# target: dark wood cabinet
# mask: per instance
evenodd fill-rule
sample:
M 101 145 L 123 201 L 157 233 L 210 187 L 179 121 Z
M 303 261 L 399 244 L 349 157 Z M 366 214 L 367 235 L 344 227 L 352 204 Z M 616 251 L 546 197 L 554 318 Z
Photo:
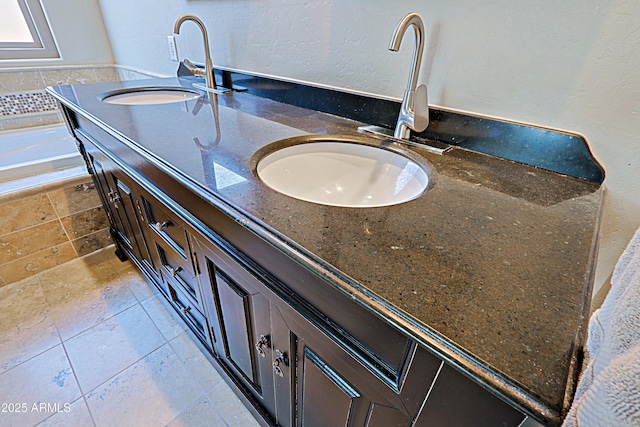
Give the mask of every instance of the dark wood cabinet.
M 330 337 L 293 309 L 280 303 L 275 305 L 271 312 L 272 316 L 273 335 L 271 356 L 274 363 L 274 370 L 277 394 L 277 398 L 282 400 L 278 406 L 280 412 L 288 412 L 283 425 L 308 426 L 408 426 L 413 418 L 402 403 L 401 397 L 391 389 L 354 356 L 350 349 Z
M 265 293 L 265 286 L 246 269 L 240 266 L 225 249 L 230 249 L 221 242 L 206 241 L 202 238 L 192 237 L 194 244 L 194 251 L 198 264 L 200 282 L 211 326 L 210 334 L 213 340 L 215 353 L 219 362 L 239 381 L 274 422 L 278 421 L 277 416 L 271 362 L 267 356 L 270 345 L 271 334 L 269 301 Z
M 263 249 L 255 250 L 263 257 L 249 256 L 252 244 L 266 246 L 257 236 L 230 229 L 243 227 L 233 221 L 225 221 L 224 232 L 194 216 L 186 206 L 180 206 L 144 176 L 134 170 L 83 130 L 78 130 L 77 137 L 89 169 L 93 176 L 109 218 L 119 254 L 129 256 L 162 292 L 170 306 L 191 330 L 220 372 L 266 425 L 297 426 L 454 426 L 458 427 L 484 425 L 519 426 L 525 416 L 452 368 L 390 324 L 326 284 L 321 278 L 292 261 L 288 264 L 268 262 Z M 204 203 L 196 207 L 198 212 L 216 208 Z M 233 242 L 222 236 L 243 235 Z M 111 138 L 102 132 L 100 138 Z
M 434 380 L 442 362 L 415 345 L 405 361 L 406 369 L 401 390 L 394 389 L 380 376 L 379 369 L 334 330 L 310 313 L 301 312 L 295 303 L 278 294 L 268 273 L 257 272 L 252 263 L 220 239 L 206 241 L 201 237 L 193 237 L 193 245 L 200 271 L 200 280 L 210 316 L 215 350 L 218 358 L 247 388 L 269 415 L 271 421 L 277 425 L 316 426 L 342 425 L 357 426 L 396 426 L 409 425 L 417 413 L 426 392 Z
M 137 188 L 132 179 L 125 174 L 111 161 L 107 157 L 91 149 L 86 155 L 87 166 L 92 176 L 110 222 L 110 229 L 114 242 L 118 245 L 117 254 L 122 260 L 131 254 L 147 273 L 154 271 L 154 267 L 150 255 L 143 233 L 143 227 L 141 223 L 145 221 L 141 211 L 140 199 L 135 192 Z

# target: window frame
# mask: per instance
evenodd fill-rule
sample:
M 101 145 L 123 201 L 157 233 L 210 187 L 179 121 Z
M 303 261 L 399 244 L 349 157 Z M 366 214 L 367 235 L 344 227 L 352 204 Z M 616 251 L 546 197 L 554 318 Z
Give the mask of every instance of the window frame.
M 0 41 L 0 60 L 44 59 L 53 58 L 60 58 L 59 52 L 56 45 L 51 29 L 43 8 L 39 0 L 17 0 L 33 39 L 33 42 L 4 42 Z

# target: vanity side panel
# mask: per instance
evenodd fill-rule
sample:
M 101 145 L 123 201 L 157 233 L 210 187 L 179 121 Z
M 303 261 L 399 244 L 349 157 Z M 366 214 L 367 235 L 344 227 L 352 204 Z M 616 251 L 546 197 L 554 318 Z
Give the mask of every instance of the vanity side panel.
M 449 366 L 444 364 L 422 410 L 416 420 L 414 426 L 419 427 L 437 426 L 446 427 L 466 427 L 489 426 L 514 427 L 520 426 L 526 416 L 485 390 L 480 386 Z

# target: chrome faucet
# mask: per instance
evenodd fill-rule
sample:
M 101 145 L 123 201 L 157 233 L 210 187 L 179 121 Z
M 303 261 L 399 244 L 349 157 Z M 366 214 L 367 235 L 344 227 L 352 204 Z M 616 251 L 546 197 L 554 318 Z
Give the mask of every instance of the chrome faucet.
M 401 42 L 408 27 L 413 26 L 415 34 L 415 46 L 413 54 L 413 60 L 409 76 L 407 89 L 405 90 L 397 123 L 394 134 L 394 138 L 408 139 L 410 136 L 410 130 L 420 132 L 426 129 L 429 123 L 429 116 L 427 87 L 424 85 L 417 86 L 418 76 L 424 48 L 424 25 L 420 16 L 415 13 L 409 13 L 399 22 L 395 29 L 389 45 L 389 50 L 396 52 L 399 50 Z
M 207 30 L 203 22 L 196 16 L 190 14 L 186 14 L 179 17 L 174 24 L 174 33 L 179 35 L 180 28 L 183 22 L 188 21 L 192 21 L 196 23 L 201 30 L 203 37 L 204 43 L 205 65 L 205 79 L 207 88 L 216 89 L 216 84 L 213 71 L 213 66 L 210 53 Z

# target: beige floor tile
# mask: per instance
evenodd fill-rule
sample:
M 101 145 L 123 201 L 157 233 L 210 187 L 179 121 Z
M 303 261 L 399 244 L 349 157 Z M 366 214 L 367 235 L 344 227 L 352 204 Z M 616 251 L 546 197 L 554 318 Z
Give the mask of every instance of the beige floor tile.
M 104 252 L 100 251 L 44 272 L 37 275 L 52 313 L 62 339 L 65 340 L 134 305 L 137 301 L 126 285 L 126 281 L 121 278 Z
M 129 260 L 121 261 L 115 254 L 116 246 L 113 244 L 109 246 L 102 249 L 105 255 L 116 269 L 117 270 L 122 270 L 127 269 L 132 267 L 137 268 L 133 262 Z
M 60 340 L 42 290 L 37 279 L 33 277 L 0 288 L 0 335 L 0 373 L 8 370 L 59 344 Z
M 173 420 L 186 409 L 190 407 L 204 395 L 202 390 L 186 370 L 169 345 L 165 345 L 88 394 L 87 402 L 97 426 L 113 427 L 138 426 L 144 425 L 145 427 L 164 426 Z
M 58 245 L 53 246 L 39 252 L 0 265 L 0 286 L 6 284 L 21 280 L 74 259 L 77 257 L 76 252 L 70 242 L 66 242 Z
M 70 339 L 64 343 L 69 358 L 81 388 L 85 393 L 93 389 L 165 344 L 165 340 L 141 306 L 137 304 L 130 308 L 106 320 Z
M 93 420 L 85 402 L 83 397 L 67 406 L 63 406 L 59 412 L 53 415 L 37 425 L 37 427 L 90 427 L 94 426 Z
M 150 284 L 143 275 L 136 267 L 129 265 L 126 269 L 120 270 L 119 273 L 131 291 L 140 303 L 150 297 L 155 297 L 159 291 L 151 282 Z
M 21 427 L 35 425 L 55 413 L 66 404 L 70 404 L 81 396 L 81 394 L 66 356 L 61 344 L 0 375 L 0 402 L 20 403 L 25 411 L 20 413 L 12 412 L 0 412 L 0 425 L 7 427 L 12 426 Z
M 167 425 L 167 427 L 227 427 L 227 425 L 217 412 L 213 404 L 205 397 L 179 415 L 179 416 Z
M 222 378 L 206 357 L 202 353 L 193 341 L 189 335 L 185 332 L 170 341 L 171 346 L 184 365 L 199 383 L 206 393 L 222 382 Z
M 184 333 L 184 328 L 173 316 L 165 306 L 156 298 L 149 298 L 140 303 L 143 307 L 156 326 L 164 336 L 166 340 L 170 341 L 182 333 Z
M 216 408 L 228 425 L 235 427 L 256 427 L 260 425 L 226 383 L 222 382 L 207 394 L 208 398 Z
M 56 214 L 46 194 L 40 194 L 7 203 L 0 204 L 0 236 L 12 232 L 13 232 L 56 219 Z
M 0 426 L 64 426 L 102 426 L 214 426 L 256 426 L 256 422 L 185 332 L 182 326 L 158 299 L 163 297 L 129 261 L 122 263 L 113 255 L 114 247 L 110 247 L 0 288 L 0 387 L 0 402 L 14 401 L 27 404 L 27 413 L 0 414 Z M 76 376 L 85 389 L 100 384 L 82 399 Z M 33 403 L 43 403 L 42 411 L 37 404 L 34 410 Z M 61 334 L 65 340 L 66 348 L 61 345 Z

